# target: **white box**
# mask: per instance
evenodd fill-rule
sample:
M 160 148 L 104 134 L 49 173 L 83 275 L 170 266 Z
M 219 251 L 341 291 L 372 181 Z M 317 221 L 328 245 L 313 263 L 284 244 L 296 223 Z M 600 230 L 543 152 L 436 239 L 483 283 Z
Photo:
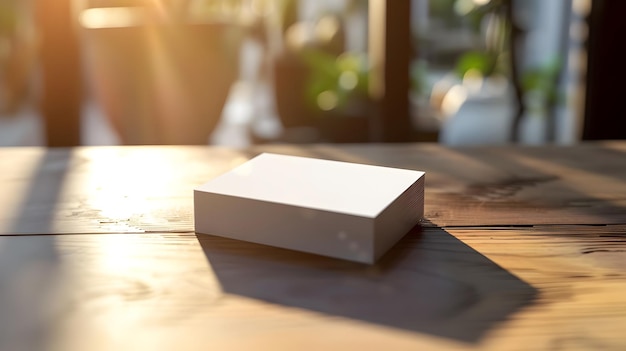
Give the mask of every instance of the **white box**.
M 366 263 L 373 263 L 423 218 L 424 186 L 424 172 L 384 167 L 265 153 L 210 181 L 194 190 L 194 215 L 196 232 L 214 235 Z

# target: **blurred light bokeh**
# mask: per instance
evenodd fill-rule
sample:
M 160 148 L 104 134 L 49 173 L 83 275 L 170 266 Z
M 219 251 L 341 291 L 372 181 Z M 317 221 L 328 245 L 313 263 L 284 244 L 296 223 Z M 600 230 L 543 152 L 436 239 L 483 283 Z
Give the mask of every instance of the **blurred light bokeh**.
M 368 94 L 369 65 L 367 56 L 368 0 L 317 1 L 311 0 L 64 0 L 71 9 L 80 52 L 84 91 L 81 110 L 81 143 L 87 145 L 142 144 L 218 144 L 238 147 L 267 142 L 369 142 L 371 133 L 373 104 Z M 591 1 L 491 0 L 412 0 L 411 33 L 415 50 L 411 66 L 410 108 L 415 141 L 436 141 L 450 145 L 521 143 L 572 143 L 580 140 L 584 94 L 586 20 Z M 41 37 L 36 17 L 38 0 L 0 0 L 0 146 L 23 145 L 46 145 L 44 125 L 38 105 L 42 90 L 38 45 Z M 519 82 L 512 81 L 508 31 L 513 23 L 523 32 L 523 51 L 518 54 Z M 515 138 L 511 137 L 516 88 L 522 91 L 525 110 Z M 513 18 L 504 10 L 511 3 Z

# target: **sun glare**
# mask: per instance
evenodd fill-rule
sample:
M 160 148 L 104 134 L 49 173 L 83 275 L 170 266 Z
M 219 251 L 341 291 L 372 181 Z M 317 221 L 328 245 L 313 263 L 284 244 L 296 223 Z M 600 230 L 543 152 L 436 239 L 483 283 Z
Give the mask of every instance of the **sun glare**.
M 110 149 L 95 151 L 99 155 L 94 155 L 98 162 L 91 163 L 90 176 L 80 187 L 96 193 L 89 197 L 89 206 L 99 211 L 99 216 L 114 221 L 124 221 L 151 211 L 152 207 L 157 206 L 152 199 L 174 192 L 170 187 L 173 179 L 176 175 L 177 170 L 169 170 L 161 167 L 163 159 L 161 154 L 156 152 L 149 152 L 141 153 L 141 158 L 128 156 L 133 154 L 123 155 Z M 152 174 L 148 178 L 146 174 Z
M 79 20 L 80 24 L 85 28 L 91 29 L 106 28 L 117 28 L 135 26 L 139 25 L 145 22 L 145 13 L 143 9 L 138 7 L 120 7 L 118 8 L 93 8 L 82 11 Z

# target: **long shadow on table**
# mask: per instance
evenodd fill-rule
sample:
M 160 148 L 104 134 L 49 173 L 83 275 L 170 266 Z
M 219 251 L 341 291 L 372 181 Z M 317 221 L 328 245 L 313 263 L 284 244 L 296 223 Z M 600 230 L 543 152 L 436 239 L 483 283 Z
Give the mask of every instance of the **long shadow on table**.
M 33 169 L 32 174 L 24 175 L 16 179 L 7 178 L 15 183 L 28 182 L 23 196 L 15 205 L 15 216 L 4 219 L 11 224 L 3 230 L 0 227 L 0 350 L 44 350 L 54 332 L 53 324 L 64 311 L 63 307 L 57 299 L 63 287 L 63 279 L 61 258 L 57 249 L 55 236 L 49 234 L 53 231 L 55 208 L 66 180 L 68 167 L 72 156 L 61 149 L 50 149 L 45 151 Z M 19 234 L 38 234 L 33 236 Z
M 508 318 L 517 310 L 532 302 L 536 294 L 536 290 L 442 229 L 416 227 L 375 265 L 365 265 L 207 235 L 197 234 L 198 239 L 224 291 L 269 302 L 416 332 L 426 333 L 467 342 L 478 342 L 487 331 Z
M 59 202 L 63 188 L 68 185 L 67 180 L 72 154 L 62 149 L 46 149 L 30 174 L 18 174 L 15 180 L 10 178 L 8 184 L 20 186 L 22 182 L 27 183 L 23 196 L 15 206 L 15 216 L 7 219 L 10 224 L 5 230 L 0 229 L 0 235 L 39 234 L 50 234 L 54 232 L 55 212 Z M 24 157 L 26 160 L 31 157 Z

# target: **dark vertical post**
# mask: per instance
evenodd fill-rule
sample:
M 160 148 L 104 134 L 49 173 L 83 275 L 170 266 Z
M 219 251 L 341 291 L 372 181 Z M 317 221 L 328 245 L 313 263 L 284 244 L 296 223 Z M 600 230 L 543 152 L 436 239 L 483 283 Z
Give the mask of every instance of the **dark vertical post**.
M 40 104 L 41 113 L 44 119 L 47 142 L 49 146 L 74 146 L 80 144 L 80 114 L 82 95 L 80 62 L 78 42 L 71 7 L 72 0 L 37 0 L 37 10 L 36 17 L 40 38 L 40 55 L 42 71 L 42 96 Z
M 622 15 L 626 12 L 626 2 L 619 0 L 596 0 L 591 3 L 591 12 L 589 16 L 589 33 L 587 45 L 588 54 L 584 122 L 582 140 L 626 139 L 626 130 L 623 126 L 626 109 L 622 85 L 626 79 L 626 63 L 625 45 L 619 38 L 626 30 L 626 23 Z
M 515 13 L 515 5 L 514 0 L 505 0 L 505 13 L 509 23 L 509 53 L 510 77 L 515 98 L 514 102 L 515 104 L 510 133 L 510 141 L 515 143 L 519 142 L 519 131 L 522 119 L 526 111 L 526 107 L 524 101 L 524 95 L 520 73 L 520 54 L 525 37 L 525 31 L 518 25 Z
M 371 62 L 370 89 L 370 95 L 377 105 L 378 109 L 377 119 L 380 130 L 375 137 L 376 141 L 393 142 L 405 142 L 410 140 L 413 128 L 409 116 L 409 67 L 411 52 L 410 9 L 411 9 L 410 0 L 369 0 L 369 55 Z

